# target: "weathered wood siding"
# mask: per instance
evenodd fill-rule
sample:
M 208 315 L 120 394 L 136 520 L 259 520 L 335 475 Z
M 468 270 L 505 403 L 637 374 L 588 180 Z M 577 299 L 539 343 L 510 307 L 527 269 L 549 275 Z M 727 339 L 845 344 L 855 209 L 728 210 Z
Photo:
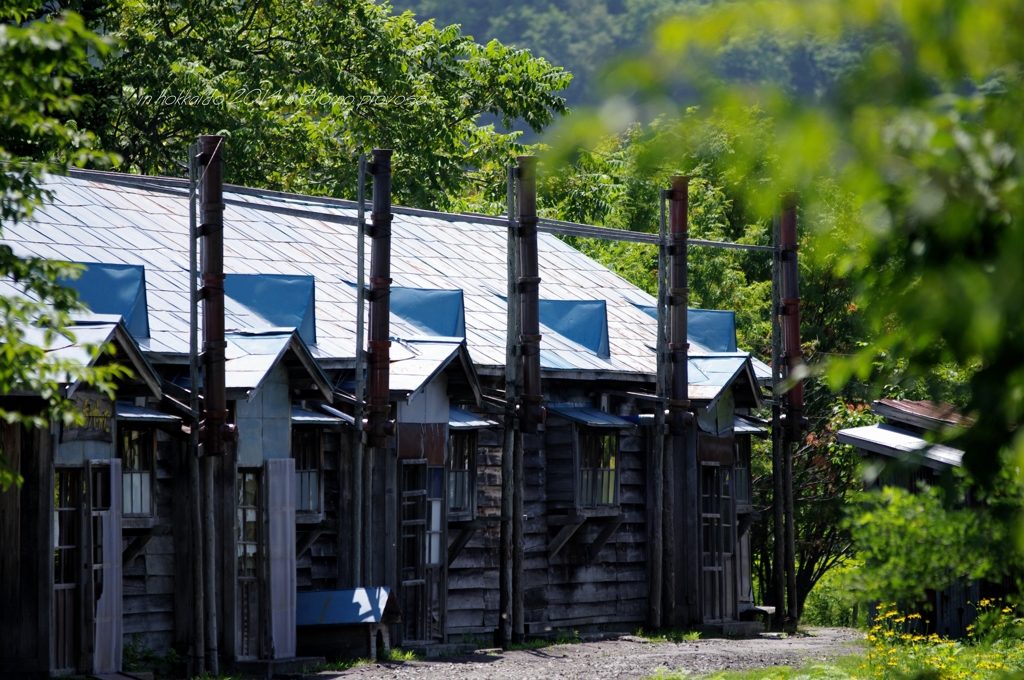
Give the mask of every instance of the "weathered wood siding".
M 643 624 L 647 605 L 647 547 L 646 452 L 643 431 L 639 429 L 620 431 L 618 464 L 619 476 L 619 513 L 624 515 L 624 521 L 588 563 L 588 549 L 604 528 L 607 519 L 588 518 L 546 568 L 547 581 L 543 599 L 546 604 L 546 627 L 555 630 L 565 627 L 604 627 L 617 630 L 627 630 Z M 564 458 L 566 449 L 571 462 L 571 440 L 566 444 L 562 435 L 551 437 L 549 432 L 547 460 Z M 543 535 L 544 551 L 534 556 L 538 563 L 546 559 L 546 545 L 560 527 L 553 526 Z
M 555 420 L 545 433 L 524 436 L 524 610 L 527 635 L 548 634 L 563 628 L 600 628 L 627 630 L 644 624 L 647 604 L 647 485 L 645 437 L 642 429 L 623 431 L 620 436 L 620 511 L 626 518 L 588 565 L 587 548 L 600 533 L 607 518 L 588 519 L 568 543 L 552 560 L 547 559 L 548 545 L 562 525 L 549 524 L 549 515 L 564 515 L 571 509 L 573 482 L 571 425 Z M 494 522 L 476 533 L 448 570 L 448 637 L 453 640 L 464 634 L 491 634 L 498 626 L 499 523 Z M 503 436 L 502 429 L 480 430 L 478 437 L 477 470 L 478 517 L 500 517 L 501 460 Z
M 153 531 L 155 535 L 141 554 L 123 568 L 123 627 L 125 648 L 149 649 L 163 654 L 177 641 L 187 640 L 180 629 L 188 619 L 176 611 L 176 598 L 180 606 L 187 605 L 176 593 L 189 591 L 180 584 L 178 576 L 191 571 L 191 562 L 186 559 L 176 559 L 176 549 L 190 545 L 187 517 L 187 484 L 181 484 L 179 480 L 187 480 L 188 472 L 184 465 L 183 443 L 158 430 L 156 452 L 156 477 L 154 503 Z M 122 551 L 147 530 L 123 530 Z M 186 555 L 192 552 L 186 547 Z
M 477 516 L 496 520 L 487 522 L 485 529 L 478 530 L 450 567 L 448 573 L 448 639 L 466 634 L 485 634 L 493 632 L 498 626 L 499 547 L 500 533 L 501 476 L 502 434 L 501 430 L 479 430 L 477 438 Z M 450 541 L 455 540 L 454 532 L 449 532 Z
M 24 484 L 0 494 L 0 544 L 3 548 L 0 564 L 0 669 L 5 677 L 40 674 L 45 675 L 50 667 L 50 610 L 52 606 L 52 573 L 52 538 L 54 485 L 50 433 L 48 429 L 37 428 L 27 431 L 19 425 L 2 425 L 0 429 L 4 452 L 9 465 L 24 477 Z

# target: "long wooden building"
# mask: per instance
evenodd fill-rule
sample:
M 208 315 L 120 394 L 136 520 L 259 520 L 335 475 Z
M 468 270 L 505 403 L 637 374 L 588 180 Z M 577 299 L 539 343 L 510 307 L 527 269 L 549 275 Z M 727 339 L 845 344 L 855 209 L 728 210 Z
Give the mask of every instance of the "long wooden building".
M 6 427 L 3 448 L 27 481 L 0 497 L 0 611 L 16 613 L 0 618 L 0 667 L 26 676 L 120 670 L 125 643 L 190 661 L 215 655 L 221 667 L 246 671 L 300 657 L 304 631 L 297 627 L 298 593 L 324 590 L 345 597 L 381 596 L 390 602 L 387 643 L 426 648 L 498 631 L 502 616 L 501 538 L 508 345 L 508 229 L 501 220 L 393 207 L 389 227 L 388 420 L 368 438 L 360 416 L 357 373 L 357 205 L 353 202 L 224 186 L 224 377 L 234 440 L 216 460 L 213 495 L 201 502 L 189 476 L 197 454 L 190 442 L 189 301 L 189 186 L 181 180 L 80 171 L 48 182 L 54 198 L 27 222 L 3 226 L 3 241 L 18 254 L 85 264 L 74 285 L 92 312 L 75 329 L 79 344 L 103 327 L 135 377 L 119 386 L 116 399 L 90 411 L 88 436 L 56 425 L 47 433 Z M 664 626 L 726 625 L 753 617 L 749 540 L 750 438 L 765 433 L 755 417 L 770 370 L 738 349 L 732 312 L 689 310 L 689 426 L 663 503 L 651 468 L 659 432 L 657 300 L 550 234 L 538 235 L 540 376 L 546 419 L 537 432 L 522 434 L 522 635 L 549 635 L 561 629 L 630 630 L 649 622 L 654 577 L 665 604 Z M 673 550 L 665 570 L 651 558 L 655 516 Z M 31 410 L 33 394 L 3 395 L 4 403 Z M 197 546 L 192 529 L 206 522 L 209 547 Z M 205 574 L 197 566 L 204 549 L 217 556 Z M 14 282 L 1 282 L 0 294 L 16 293 Z M 195 632 L 205 619 L 207 640 Z

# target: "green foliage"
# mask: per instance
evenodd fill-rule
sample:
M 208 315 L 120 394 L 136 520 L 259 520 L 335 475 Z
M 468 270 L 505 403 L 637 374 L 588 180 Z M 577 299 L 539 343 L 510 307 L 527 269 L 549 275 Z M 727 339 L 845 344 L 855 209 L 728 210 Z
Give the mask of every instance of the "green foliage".
M 881 490 L 863 494 L 860 504 L 851 513 L 850 530 L 865 568 L 851 571 L 847 588 L 862 599 L 924 601 L 928 589 L 941 589 L 959 578 L 999 578 L 1012 563 L 1012 551 L 1006 526 L 994 520 L 991 515 L 966 508 L 952 507 L 940 488 L 922 487 L 915 493 L 896 487 L 885 487 Z
M 845 522 L 847 506 L 863 486 L 860 458 L 854 447 L 839 443 L 837 437 L 841 429 L 870 425 L 880 420 L 865 406 L 834 400 L 811 417 L 810 432 L 793 452 L 793 469 L 798 607 L 803 613 L 805 600 L 824 576 L 831 570 L 842 565 L 854 552 L 853 540 Z M 770 602 L 774 548 L 772 461 L 769 441 L 756 442 L 751 469 L 755 503 L 762 511 L 762 519 L 751 533 L 751 545 L 754 556 L 754 574 L 761 602 Z
M 868 610 L 868 606 L 859 606 L 851 600 L 850 594 L 846 589 L 845 579 L 849 570 L 856 568 L 856 564 L 848 562 L 825 573 L 809 592 L 805 601 L 800 620 L 801 625 L 829 627 L 859 627 L 865 622 Z
M 753 103 L 774 121 L 775 162 L 765 166 L 761 149 L 738 146 L 728 163 L 740 177 L 759 169 L 761 180 L 737 184 L 736 200 L 751 215 L 771 215 L 781 190 L 799 190 L 803 224 L 813 236 L 816 260 L 849 286 L 847 294 L 863 328 L 862 342 L 832 356 L 823 368 L 829 387 L 837 390 L 868 383 L 871 397 L 889 386 L 918 389 L 942 399 L 943 374 L 963 374 L 959 399 L 976 420 L 952 442 L 966 452 L 963 461 L 975 498 L 986 495 L 1024 461 L 1024 306 L 1024 193 L 1024 125 L 1020 115 L 1024 94 L 1024 4 L 995 0 L 966 3 L 943 0 L 816 2 L 809 0 L 767 0 L 710 5 L 661 22 L 645 55 L 621 63 L 611 75 L 612 95 L 599 112 L 574 117 L 577 123 L 565 129 L 556 158 L 571 155 L 583 143 L 593 148 L 605 134 L 622 130 L 622 121 L 674 112 L 678 121 L 692 113 L 679 105 L 675 93 L 686 92 L 702 101 L 701 116 L 728 123 L 745 119 Z M 722 77 L 722 45 L 810 40 L 860 45 L 860 58 L 846 65 L 831 99 L 800 98 L 776 82 L 753 78 L 738 83 Z M 997 494 L 961 513 L 942 506 L 952 525 L 935 529 L 935 538 L 948 542 L 936 568 L 901 560 L 907 571 L 885 570 L 893 582 L 872 581 L 872 588 L 915 589 L 907 575 L 948 580 L 953 540 L 969 540 L 954 552 L 975 552 L 964 560 L 969 573 L 1006 556 L 1005 548 L 1024 545 L 1024 520 L 1018 503 Z M 881 534 L 886 552 L 925 557 L 915 546 L 928 534 L 922 524 L 938 524 L 924 510 L 938 507 L 930 495 L 889 499 L 889 512 L 876 515 L 905 523 L 909 532 Z M 838 195 L 849 218 L 841 229 L 819 218 L 836 212 L 830 202 Z M 866 559 L 865 574 L 888 561 Z M 967 536 L 970 527 L 990 530 L 989 534 Z M 1018 494 L 1013 484 L 998 493 Z
M 61 174 L 68 166 L 111 162 L 111 156 L 94 150 L 94 136 L 81 130 L 69 119 L 80 111 L 85 99 L 73 92 L 74 81 L 89 70 L 88 58 L 109 52 L 108 41 L 86 30 L 80 16 L 70 12 L 33 21 L 40 5 L 29 0 L 6 0 L 0 3 L 0 124 L 0 222 L 10 226 L 30 218 L 33 209 L 49 197 L 43 185 L 47 174 Z M 53 358 L 45 349 L 72 340 L 69 312 L 79 309 L 75 293 L 59 282 L 78 273 L 70 264 L 35 258 L 19 258 L 10 246 L 0 244 L 0 281 L 5 282 L 0 304 L 0 395 L 18 390 L 41 395 L 42 406 L 26 412 L 6 404 L 0 408 L 0 428 L 19 423 L 28 427 L 45 427 L 52 418 L 68 423 L 81 419 L 58 386 L 78 379 L 95 385 L 102 391 L 111 395 L 111 381 L 127 372 L 117 364 L 91 369 L 74 362 Z M 0 449 L 0 491 L 22 482 L 21 476 L 9 465 Z M 42 344 L 26 342 L 25 334 L 30 325 L 42 328 Z M 93 358 L 106 348 L 92 347 Z
M 101 20 L 106 31 L 120 46 L 82 87 L 95 95 L 82 123 L 97 132 L 105 147 L 119 152 L 124 158 L 121 170 L 146 174 L 180 175 L 184 149 L 199 134 L 219 133 L 228 136 L 226 182 L 319 195 L 352 197 L 356 185 L 354 155 L 378 147 L 395 148 L 393 189 L 396 203 L 443 209 L 468 187 L 464 169 L 496 162 L 504 164 L 523 148 L 515 142 L 520 132 L 502 133 L 478 120 L 485 114 L 507 128 L 520 123 L 538 132 L 567 109 L 558 92 L 567 86 L 572 76 L 523 50 L 509 48 L 496 41 L 476 43 L 455 28 L 417 22 L 411 14 L 392 15 L 389 7 L 364 0 L 316 3 L 306 0 L 170 5 L 152 0 L 111 0 Z

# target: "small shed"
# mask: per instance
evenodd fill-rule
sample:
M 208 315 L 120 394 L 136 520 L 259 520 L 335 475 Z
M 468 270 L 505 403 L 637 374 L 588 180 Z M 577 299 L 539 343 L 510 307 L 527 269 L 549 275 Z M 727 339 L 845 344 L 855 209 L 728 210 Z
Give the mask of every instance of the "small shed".
M 331 660 L 348 657 L 376 659 L 378 652 L 388 653 L 391 647 L 390 625 L 402 622 L 398 604 L 387 587 L 359 588 L 345 590 L 300 592 L 297 596 L 297 643 L 299 656 L 321 656 Z

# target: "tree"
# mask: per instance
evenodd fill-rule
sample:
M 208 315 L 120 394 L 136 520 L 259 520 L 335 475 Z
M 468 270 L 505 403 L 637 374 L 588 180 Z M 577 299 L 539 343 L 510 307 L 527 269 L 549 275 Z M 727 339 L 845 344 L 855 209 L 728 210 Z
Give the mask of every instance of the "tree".
M 39 5 L 29 0 L 5 0 L 0 6 L 0 128 L 0 225 L 15 225 L 30 217 L 33 209 L 49 197 L 43 185 L 47 175 L 59 173 L 68 166 L 109 161 L 110 156 L 93 150 L 94 136 L 78 130 L 70 121 L 84 101 L 72 92 L 73 81 L 89 69 L 88 56 L 107 53 L 108 43 L 86 29 L 80 16 L 72 13 L 37 20 Z M 83 380 L 110 394 L 111 380 L 126 373 L 117 364 L 94 369 L 49 357 L 43 346 L 25 341 L 26 330 L 30 324 L 43 329 L 45 347 L 62 338 L 73 339 L 68 312 L 79 309 L 75 292 L 60 284 L 63 279 L 75 275 L 77 270 L 66 263 L 19 257 L 10 246 L 0 244 L 0 315 L 0 427 L 15 425 L 44 428 L 52 418 L 71 423 L 80 417 L 58 387 L 67 380 Z M 22 481 L 16 470 L 9 466 L 0 442 L 0 491 Z M 39 404 L 25 408 L 26 401 L 5 398 L 16 390 L 41 396 Z M 97 346 L 91 350 L 97 354 L 105 349 Z
M 823 213 L 832 186 L 851 198 L 852 228 L 838 232 L 805 219 L 836 275 L 853 283 L 853 301 L 867 329 L 864 345 L 847 357 L 833 357 L 823 371 L 835 390 L 854 380 L 871 381 L 876 394 L 896 376 L 934 388 L 934 378 L 948 367 L 973 368 L 965 404 L 976 420 L 952 442 L 966 451 L 963 462 L 969 478 L 981 493 L 992 489 L 1003 475 L 1018 476 L 1024 449 L 1020 426 L 1024 413 L 1024 269 L 1024 196 L 1020 189 L 1024 172 L 1024 124 L 1020 116 L 1024 95 L 1024 5 L 990 0 L 967 4 L 941 0 L 821 2 L 782 0 L 717 5 L 661 23 L 649 54 L 620 66 L 614 77 L 638 94 L 631 99 L 623 94 L 610 105 L 645 111 L 679 110 L 672 93 L 684 92 L 701 101 L 706 115 L 737 121 L 756 102 L 774 121 L 779 157 L 762 182 L 742 186 L 743 200 L 753 214 L 770 214 L 781 190 L 799 190 L 805 217 Z M 719 65 L 722 46 L 734 41 L 754 41 L 767 34 L 781 39 L 835 41 L 857 36 L 863 46 L 863 56 L 821 103 L 792 96 L 773 84 L 724 80 Z M 1020 512 L 1003 512 L 998 517 L 1016 530 L 1018 548 L 1024 546 Z M 738 168 L 749 168 L 758 157 L 741 149 L 730 162 Z M 587 130 L 567 135 L 574 148 Z M 615 114 L 606 109 L 601 120 L 615 120 Z M 995 534 L 988 548 L 997 553 Z
M 354 155 L 376 146 L 395 149 L 394 193 L 396 202 L 427 208 L 446 208 L 465 189 L 465 170 L 493 161 L 506 162 L 523 149 L 515 142 L 520 133 L 502 133 L 478 120 L 487 114 L 509 129 L 518 121 L 537 132 L 568 110 L 558 92 L 568 86 L 571 75 L 526 51 L 506 47 L 494 40 L 482 45 L 461 34 L 457 27 L 437 28 L 432 22 L 418 23 L 411 14 L 392 15 L 389 7 L 366 0 L 338 0 L 321 4 L 304 0 L 247 0 L 237 4 L 207 3 L 169 4 L 152 0 L 112 0 L 95 15 L 119 47 L 81 88 L 94 96 L 80 123 L 96 133 L 102 145 L 124 157 L 119 169 L 132 173 L 180 175 L 186 147 L 199 134 L 215 132 L 228 136 L 227 182 L 312 194 L 352 198 L 356 187 Z

